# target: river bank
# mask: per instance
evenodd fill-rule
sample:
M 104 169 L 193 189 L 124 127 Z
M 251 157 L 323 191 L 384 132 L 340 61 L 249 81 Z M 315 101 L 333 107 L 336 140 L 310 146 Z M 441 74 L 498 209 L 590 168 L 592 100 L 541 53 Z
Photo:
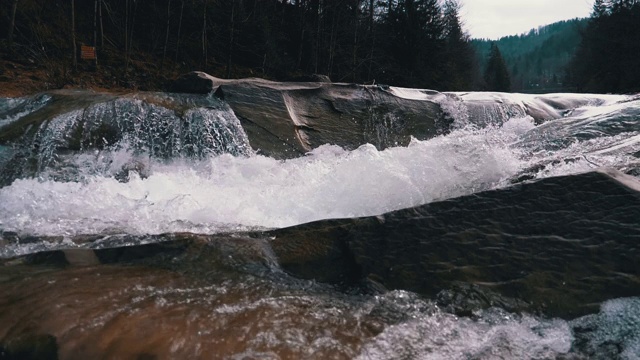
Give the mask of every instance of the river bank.
M 44 91 L 58 89 L 82 89 L 116 93 L 139 90 L 152 91 L 162 91 L 171 78 L 176 76 L 179 72 L 178 70 L 171 70 L 161 74 L 153 73 L 153 63 L 137 62 L 133 64 L 128 74 L 112 66 L 89 64 L 79 64 L 77 70 L 70 68 L 65 64 L 54 61 L 47 63 L 41 63 L 27 57 L 19 57 L 9 60 L 5 53 L 0 59 L 0 97 L 21 97 Z

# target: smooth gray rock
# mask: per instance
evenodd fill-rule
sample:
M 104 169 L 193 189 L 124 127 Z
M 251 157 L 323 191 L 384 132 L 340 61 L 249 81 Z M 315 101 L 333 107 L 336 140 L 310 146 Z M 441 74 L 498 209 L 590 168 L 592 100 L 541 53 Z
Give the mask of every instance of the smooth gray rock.
M 366 288 L 410 290 L 439 301 L 453 312 L 465 314 L 482 307 L 501 306 L 511 311 L 531 311 L 559 317 L 570 318 L 597 311 L 598 305 L 608 299 L 640 295 L 640 194 L 638 180 L 617 172 L 594 172 L 577 175 L 551 178 L 397 211 L 374 217 L 320 221 L 272 231 L 239 234 L 232 237 L 215 235 L 173 234 L 123 238 L 122 243 L 149 242 L 153 244 L 95 250 L 97 258 L 104 264 L 142 263 L 151 266 L 170 267 L 181 272 L 187 271 L 194 276 L 224 268 L 229 268 L 261 274 L 269 273 L 275 265 L 297 277 L 346 286 L 362 286 Z M 73 262 L 62 252 L 45 252 L 22 257 L 19 263 L 68 265 Z M 87 238 L 79 238 L 78 243 L 86 242 Z M 7 264 L 17 260 L 1 260 Z
M 202 94 L 207 94 L 214 90 L 214 80 L 206 73 L 198 71 L 194 71 L 182 75 L 175 79 L 171 87 L 171 91 L 183 93 Z
M 306 265 L 337 256 L 321 246 L 331 244 L 333 249 L 340 247 L 346 251 L 342 258 L 352 257 L 350 269 L 358 269 L 360 278 L 367 278 L 388 289 L 407 289 L 432 298 L 444 290 L 474 284 L 473 293 L 487 292 L 486 296 L 472 295 L 480 300 L 472 302 L 486 306 L 500 305 L 504 298 L 517 299 L 508 306 L 513 310 L 537 311 L 549 315 L 569 318 L 596 311 L 599 303 L 608 299 L 640 295 L 640 194 L 638 180 L 616 172 L 593 172 L 584 174 L 551 178 L 498 190 L 485 192 L 393 212 L 376 217 L 322 221 L 270 232 L 281 266 L 297 276 L 327 280 L 318 266 L 315 273 Z M 455 299 L 453 309 L 465 312 L 476 305 L 464 305 Z M 306 249 L 295 252 L 277 252 L 283 248 Z M 333 266 L 331 272 L 338 272 Z
M 450 124 L 436 100 L 441 94 L 433 95 L 433 100 L 414 100 L 396 96 L 384 87 L 352 84 L 330 83 L 279 83 L 258 79 L 220 80 L 215 91 L 216 95 L 228 103 L 242 123 L 254 149 L 276 158 L 289 158 L 299 156 L 321 145 L 332 144 L 348 149 L 354 149 L 365 143 L 373 144 L 380 150 L 394 146 L 407 146 L 412 136 L 418 139 L 427 139 L 449 131 Z

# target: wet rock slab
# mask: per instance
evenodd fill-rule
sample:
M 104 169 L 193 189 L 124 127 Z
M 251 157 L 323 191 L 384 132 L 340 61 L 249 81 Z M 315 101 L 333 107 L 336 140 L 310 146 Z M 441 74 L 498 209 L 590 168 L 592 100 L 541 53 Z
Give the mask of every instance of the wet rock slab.
M 363 287 L 370 290 L 399 289 L 410 290 L 431 298 L 437 298 L 458 313 L 469 313 L 476 307 L 486 307 L 500 303 L 514 310 L 536 311 L 547 315 L 571 318 L 595 311 L 600 303 L 608 299 L 640 295 L 640 195 L 637 180 L 617 172 L 594 172 L 577 175 L 551 178 L 393 212 L 375 217 L 321 221 L 273 231 L 238 234 L 231 236 L 183 234 L 144 236 L 144 245 L 91 250 L 85 249 L 38 253 L 3 262 L 31 264 L 139 264 L 164 268 L 196 276 L 207 269 L 228 268 L 262 274 L 282 269 L 296 277 L 347 287 Z M 480 299 L 470 309 L 455 299 L 465 294 Z M 128 235 L 118 241 L 125 243 L 140 243 L 139 237 Z M 78 237 L 75 242 L 89 244 L 93 237 Z M 516 299 L 511 304 L 505 299 Z
M 436 99 L 444 96 L 436 92 L 432 99 L 417 100 L 398 97 L 384 87 L 339 83 L 313 82 L 282 83 L 256 79 L 226 80 L 209 77 L 216 96 L 228 103 L 242 123 L 254 149 L 275 158 L 289 158 L 299 156 L 321 145 L 332 144 L 352 150 L 365 143 L 373 144 L 379 149 L 395 146 L 407 146 L 412 136 L 420 139 L 427 139 L 449 131 L 449 123 Z
M 321 221 L 279 230 L 228 235 L 168 234 L 143 237 L 145 245 L 69 249 L 37 253 L 17 258 L 0 260 L 0 349 L 7 354 L 23 354 L 30 343 L 45 353 L 55 351 L 60 357 L 116 355 L 125 357 L 156 356 L 163 354 L 192 357 L 210 353 L 239 355 L 249 347 L 262 354 L 277 354 L 282 357 L 304 357 L 310 345 L 320 357 L 353 358 L 367 341 L 401 318 L 401 313 L 372 308 L 364 301 L 392 289 L 407 289 L 437 302 L 442 309 L 462 316 L 475 316 L 480 309 L 495 306 L 511 312 L 532 312 L 553 317 L 573 318 L 598 311 L 600 304 L 606 300 L 640 295 L 640 194 L 637 180 L 616 172 L 595 172 L 571 176 L 556 177 L 398 211 L 375 217 Z M 85 235 L 74 240 L 87 246 L 97 238 Z M 599 353 L 606 344 L 589 342 L 590 352 Z M 118 241 L 134 244 L 140 237 L 127 235 Z M 581 334 L 590 331 L 583 326 L 587 319 L 575 323 Z M 5 242 L 20 241 L 18 234 L 10 233 Z M 326 343 L 317 343 L 312 340 L 330 333 Z
M 80 358 L 222 358 L 241 357 L 343 359 L 355 358 L 363 342 L 379 333 L 385 320 L 376 315 L 361 314 L 353 309 L 363 306 L 358 298 L 348 299 L 325 285 L 293 278 L 272 267 L 265 242 L 249 238 L 223 237 L 213 238 L 190 234 L 173 234 L 164 236 L 165 243 L 97 250 L 77 249 L 40 253 L 7 262 L 0 269 L 0 342 L 0 357 L 12 359 L 31 354 L 24 351 L 46 340 L 46 347 L 36 357 L 69 359 Z
M 362 275 L 389 289 L 408 289 L 432 298 L 442 291 L 463 284 L 473 284 L 476 288 L 526 302 L 525 310 L 569 318 L 595 311 L 602 301 L 613 298 L 640 295 L 640 210 L 640 194 L 637 180 L 619 173 L 593 172 L 579 175 L 551 178 L 498 190 L 485 192 L 390 213 L 377 217 L 319 222 L 273 232 L 275 244 L 297 241 L 300 248 L 311 248 L 302 244 L 307 238 L 310 245 L 341 237 Z M 301 266 L 294 256 L 291 261 L 282 261 L 281 265 L 295 273 L 308 275 L 297 268 Z M 488 298 L 485 305 L 491 305 L 492 300 Z
M 537 124 L 564 117 L 578 107 L 589 104 L 604 103 L 602 97 L 579 94 L 561 94 L 531 95 L 481 92 L 461 93 L 442 93 L 434 90 L 397 88 L 384 85 L 366 85 L 320 81 L 278 82 L 255 78 L 239 79 L 220 79 L 202 72 L 191 72 L 176 79 L 173 91 L 198 94 L 213 93 L 229 104 L 247 132 L 253 148 L 271 157 L 288 158 L 299 156 L 323 144 L 335 144 L 350 150 L 366 143 L 374 144 L 380 150 L 389 147 L 407 145 L 412 137 L 422 140 L 450 132 L 455 118 L 465 118 L 473 124 L 482 127 L 490 124 L 498 126 L 509 119 L 530 116 Z

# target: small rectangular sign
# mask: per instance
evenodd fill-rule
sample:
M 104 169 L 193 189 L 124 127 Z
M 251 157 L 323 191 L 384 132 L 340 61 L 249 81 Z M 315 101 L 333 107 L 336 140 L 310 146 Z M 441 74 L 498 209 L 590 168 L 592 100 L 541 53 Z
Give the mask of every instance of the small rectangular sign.
M 81 59 L 86 60 L 95 60 L 96 58 L 96 47 L 84 46 L 85 45 L 81 46 Z

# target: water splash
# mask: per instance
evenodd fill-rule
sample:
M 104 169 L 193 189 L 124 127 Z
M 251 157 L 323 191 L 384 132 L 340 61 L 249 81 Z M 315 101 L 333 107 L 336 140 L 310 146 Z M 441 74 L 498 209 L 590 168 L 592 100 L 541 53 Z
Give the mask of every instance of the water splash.
M 82 175 L 83 182 L 65 182 L 49 180 L 21 179 L 0 190 L 0 227 L 6 230 L 32 234 L 65 235 L 121 231 L 136 234 L 188 231 L 214 233 L 227 228 L 222 224 L 237 224 L 247 227 L 283 227 L 320 219 L 373 215 L 497 187 L 526 165 L 509 146 L 518 133 L 534 126 L 529 119 L 521 119 L 508 126 L 478 130 L 461 130 L 426 141 L 413 140 L 409 147 L 390 148 L 381 152 L 371 145 L 365 145 L 353 151 L 327 145 L 314 150 L 305 157 L 283 161 L 262 156 L 236 157 L 227 154 L 198 160 L 178 159 L 166 162 L 147 158 L 138 169 L 131 168 L 129 182 L 121 182 L 114 178 L 122 164 L 138 163 L 135 151 L 128 151 L 124 148 L 109 152 L 101 152 L 98 162 L 93 154 L 75 155 L 69 158 Z
M 52 235 L 71 235 L 87 233 L 112 233 L 153 234 L 175 231 L 211 233 L 256 227 L 277 228 L 322 219 L 373 215 L 510 185 L 511 181 L 577 173 L 600 167 L 611 167 L 624 170 L 638 162 L 635 154 L 640 150 L 640 132 L 634 119 L 640 112 L 640 100 L 620 102 L 603 99 L 601 105 L 576 108 L 572 115 L 538 125 L 530 116 L 511 118 L 503 123 L 482 128 L 471 122 L 445 135 L 423 141 L 413 140 L 408 147 L 396 147 L 380 151 L 370 144 L 351 151 L 329 145 L 319 147 L 304 157 L 283 161 L 252 154 L 238 121 L 225 105 L 204 98 L 180 107 L 165 105 L 168 100 L 184 104 L 186 100 L 156 97 L 153 101 L 122 99 L 95 104 L 84 109 L 65 113 L 41 126 L 30 149 L 37 157 L 38 179 L 20 179 L 0 191 L 0 229 L 27 234 Z M 466 108 L 457 106 L 451 113 L 462 119 Z M 80 151 L 60 151 L 70 147 L 72 134 Z M 456 96 L 441 95 L 443 102 L 456 102 Z M 581 136 L 589 128 L 587 132 L 598 136 Z M 3 148 L 8 153 L 16 150 Z
M 410 293 L 399 291 L 394 291 L 376 299 L 393 313 L 403 313 L 405 317 L 401 322 L 386 327 L 383 332 L 364 345 L 357 359 L 423 359 L 493 359 L 497 358 L 522 359 L 549 359 L 569 352 L 571 346 L 572 336 L 568 323 L 561 320 L 544 320 L 528 315 L 517 315 L 495 308 L 479 311 L 471 318 L 459 317 L 443 312 L 438 308 Z
M 378 150 L 371 144 L 349 151 L 330 145 L 318 147 L 302 158 L 282 161 L 252 154 L 235 118 L 225 109 L 201 99 L 184 101 L 157 95 L 151 103 L 143 99 L 109 101 L 57 115 L 33 131 L 34 137 L 24 154 L 32 156 L 40 178 L 21 178 L 0 190 L 0 233 L 54 237 L 65 248 L 77 246 L 66 239 L 71 235 L 102 234 L 94 246 L 130 245 L 122 234 L 155 234 L 180 231 L 203 233 L 230 232 L 257 227 L 281 227 L 324 218 L 366 216 L 505 186 L 524 173 L 534 178 L 576 173 L 603 166 L 623 169 L 636 163 L 640 149 L 639 99 L 619 102 L 613 98 L 566 100 L 580 105 L 560 117 L 540 125 L 520 110 L 533 106 L 527 98 L 519 105 L 480 105 L 469 113 L 469 95 L 443 95 L 450 106 L 444 110 L 458 122 L 451 133 L 424 141 L 413 140 L 409 146 Z M 132 312 L 149 319 L 147 311 L 178 329 L 185 317 L 157 315 L 188 309 L 191 323 L 203 339 L 222 339 L 211 335 L 212 331 L 228 334 L 228 324 L 241 322 L 253 331 L 250 343 L 236 356 L 272 356 L 280 345 L 304 354 L 340 354 L 352 358 L 551 358 L 564 355 L 634 359 L 639 352 L 638 298 L 613 300 L 604 304 L 600 313 L 569 322 L 514 314 L 498 309 L 481 310 L 470 317 L 455 317 L 413 294 L 397 290 L 378 296 L 347 295 L 316 290 L 317 284 L 307 284 L 298 291 L 273 287 L 252 276 L 217 287 L 178 287 L 174 285 L 126 288 L 121 303 L 101 296 L 109 311 L 100 306 L 101 318 L 89 319 L 100 329 L 109 321 L 119 334 Z M 48 247 L 40 243 L 5 247 L 0 257 L 39 251 Z M 168 330 L 171 347 L 180 350 L 188 337 Z M 21 149 L 4 146 L 0 146 L 0 166 Z M 547 97 L 547 103 L 535 105 L 550 113 L 555 111 L 552 102 L 567 99 Z M 65 307 L 71 314 L 61 319 L 85 319 L 81 329 L 92 329 L 84 316 L 72 316 L 75 307 Z M 372 140 L 383 138 L 385 133 L 372 128 Z M 115 275 L 114 289 L 122 290 L 120 273 Z M 51 305 L 48 297 L 32 309 Z M 474 118 L 480 114 L 489 120 L 480 124 Z M 50 284 L 61 292 L 74 288 Z M 90 277 L 88 283 L 106 285 Z M 388 126 L 401 119 L 387 119 Z M 240 337 L 245 328 L 235 327 Z M 142 277 L 133 277 L 136 287 Z M 487 96 L 474 94 L 478 101 Z
M 214 98 L 200 99 L 200 103 L 178 97 L 170 98 L 177 104 L 166 104 L 167 99 L 123 97 L 95 103 L 73 110 L 65 110 L 53 117 L 44 119 L 39 125 L 27 127 L 26 134 L 13 143 L 7 142 L 0 153 L 0 171 L 3 182 L 7 184 L 17 178 L 33 176 L 65 181 L 78 181 L 78 174 L 84 170 L 77 164 L 79 157 L 89 161 L 90 154 L 94 154 L 94 172 L 104 167 L 105 159 L 113 158 L 113 154 L 125 149 L 140 159 L 135 159 L 133 167 L 141 163 L 141 159 L 203 158 L 223 154 L 231 154 L 235 156 L 247 156 L 253 153 L 240 122 L 226 105 Z M 104 175 L 114 175 L 112 171 Z
M 514 145 L 522 150 L 535 170 L 535 177 L 539 178 L 584 172 L 603 167 L 613 168 L 626 172 L 632 172 L 640 167 L 638 156 L 640 149 L 640 124 L 637 120 L 640 115 L 640 100 L 611 102 L 598 106 L 588 106 L 579 108 L 573 111 L 571 115 L 557 120 L 547 122 L 525 133 Z
M 9 124 L 21 118 L 42 108 L 51 101 L 51 96 L 44 94 L 29 98 L 0 98 L 0 128 Z
M 640 358 L 640 298 L 613 299 L 602 304 L 600 313 L 587 316 L 574 320 L 570 323 L 576 336 L 575 349 L 591 358 L 632 360 Z

